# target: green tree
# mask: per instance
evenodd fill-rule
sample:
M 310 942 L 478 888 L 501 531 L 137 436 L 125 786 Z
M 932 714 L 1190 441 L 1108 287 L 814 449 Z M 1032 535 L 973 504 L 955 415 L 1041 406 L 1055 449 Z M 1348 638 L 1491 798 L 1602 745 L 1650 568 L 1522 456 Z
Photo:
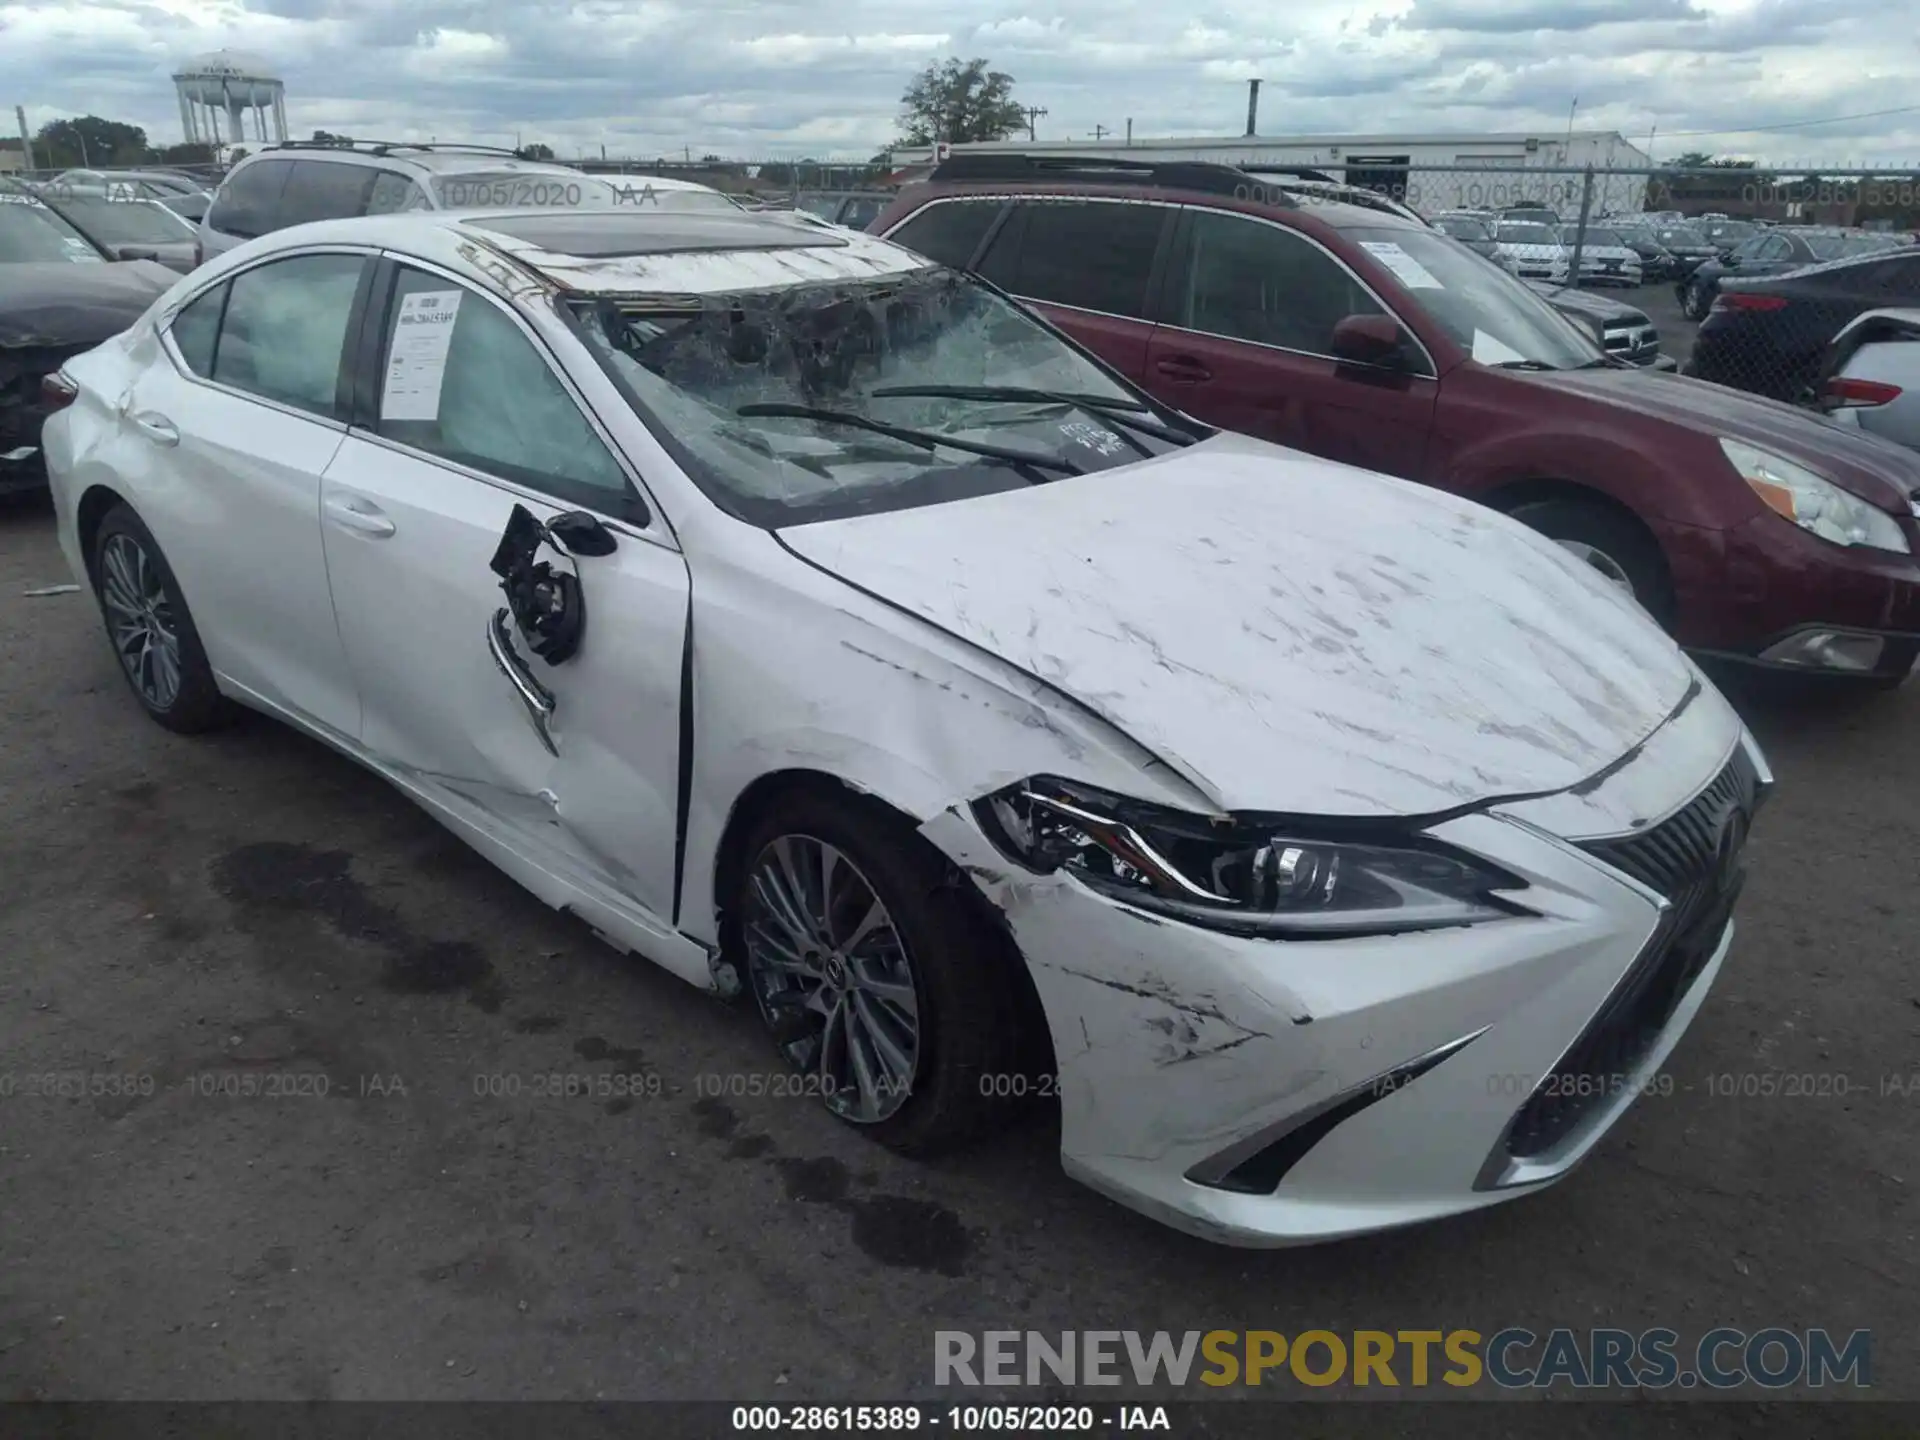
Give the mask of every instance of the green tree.
M 1713 156 L 1707 152 L 1686 152 L 1667 162 L 1668 167 L 1682 170 L 1704 168 L 1714 163 Z
M 136 166 L 145 162 L 148 150 L 146 133 L 139 127 L 88 115 L 69 120 L 55 120 L 43 125 L 34 137 L 33 148 L 38 163 L 47 168 L 83 166 Z
M 901 122 L 903 144 L 924 145 L 940 142 L 959 143 L 1002 139 L 1026 128 L 1026 112 L 1012 99 L 1013 78 L 1004 72 L 990 71 L 988 60 L 950 58 L 942 64 L 929 64 L 903 91 Z
M 521 160 L 538 161 L 553 161 L 556 153 L 546 144 L 537 142 L 522 146 L 514 152 Z
M 317 129 L 312 134 L 312 141 L 315 143 L 336 146 L 349 147 L 354 143 L 351 137 Z
M 162 147 L 151 151 L 152 163 L 163 165 L 203 165 L 215 163 L 217 159 L 210 145 L 202 143 L 185 143 Z

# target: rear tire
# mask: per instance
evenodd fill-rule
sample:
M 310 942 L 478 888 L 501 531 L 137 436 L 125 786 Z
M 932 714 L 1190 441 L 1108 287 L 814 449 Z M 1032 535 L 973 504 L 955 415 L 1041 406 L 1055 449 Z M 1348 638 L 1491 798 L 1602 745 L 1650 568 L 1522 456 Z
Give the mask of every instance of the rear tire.
M 183 735 L 214 730 L 232 719 L 233 707 L 220 693 L 180 587 L 154 537 L 129 505 L 115 505 L 100 521 L 90 559 L 96 598 L 122 673 L 147 714 L 160 725 Z
M 1630 590 L 1635 600 L 1663 627 L 1670 624 L 1672 601 L 1664 560 L 1655 541 L 1634 521 L 1601 504 L 1575 498 L 1553 498 L 1513 506 L 1508 515 L 1579 555 L 1610 581 Z
M 741 959 L 743 979 L 782 1056 L 833 1115 L 895 1151 L 924 1157 L 950 1151 L 976 1138 L 1024 1089 L 1020 957 L 973 903 L 965 879 L 901 819 L 865 800 L 804 789 L 777 799 L 745 838 L 741 876 L 728 900 L 725 945 Z M 876 1076 L 876 1062 L 885 1066 L 884 1083 L 869 1091 L 860 1073 Z

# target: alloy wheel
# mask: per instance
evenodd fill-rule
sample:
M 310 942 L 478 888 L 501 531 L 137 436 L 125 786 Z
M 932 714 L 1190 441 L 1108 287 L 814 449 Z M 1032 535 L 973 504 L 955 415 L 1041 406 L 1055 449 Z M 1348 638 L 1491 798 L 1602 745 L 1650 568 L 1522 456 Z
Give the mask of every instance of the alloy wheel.
M 133 684 L 150 706 L 162 712 L 170 708 L 179 695 L 181 680 L 180 646 L 177 622 L 157 564 L 135 537 L 123 533 L 110 536 L 101 555 L 101 597 L 113 646 Z
M 750 866 L 742 924 L 748 982 L 785 1058 L 818 1085 L 821 1098 L 835 1114 L 856 1124 L 875 1124 L 892 1117 L 910 1097 L 920 1057 L 920 1014 L 910 955 L 888 909 L 860 868 L 838 848 L 813 836 L 786 833 L 769 841 Z

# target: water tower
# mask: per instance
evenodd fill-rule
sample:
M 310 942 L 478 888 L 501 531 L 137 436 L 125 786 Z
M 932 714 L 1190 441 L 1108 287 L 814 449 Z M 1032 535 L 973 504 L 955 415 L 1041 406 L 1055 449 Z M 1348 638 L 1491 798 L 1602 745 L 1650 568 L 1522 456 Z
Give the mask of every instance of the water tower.
M 172 76 L 180 106 L 185 141 L 213 146 L 241 143 L 251 138 L 263 141 L 288 139 L 284 102 L 284 83 L 261 58 L 235 51 L 223 50 L 194 57 Z M 251 111 L 255 134 L 249 137 L 246 121 Z

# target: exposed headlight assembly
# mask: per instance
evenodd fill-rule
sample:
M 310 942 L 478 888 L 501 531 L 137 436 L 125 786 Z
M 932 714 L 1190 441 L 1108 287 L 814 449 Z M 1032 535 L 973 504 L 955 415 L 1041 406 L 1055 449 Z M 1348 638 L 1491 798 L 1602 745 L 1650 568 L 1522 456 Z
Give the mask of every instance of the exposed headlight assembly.
M 1418 835 L 1381 836 L 1379 827 L 1346 822 L 1264 822 L 1245 816 L 1217 820 L 1139 802 L 1042 776 L 1010 787 L 974 803 L 974 812 L 986 833 L 1010 858 L 1039 873 L 1064 870 L 1096 891 L 1137 907 L 1203 927 L 1253 936 L 1304 939 L 1388 934 L 1474 924 L 1527 912 L 1499 892 L 1524 890 L 1525 882 L 1497 867 Z
M 1843 546 L 1863 546 L 1900 553 L 1912 553 L 1906 535 L 1892 516 L 1801 465 L 1773 453 L 1723 436 L 1719 443 L 1729 462 L 1768 507 L 1824 540 Z

